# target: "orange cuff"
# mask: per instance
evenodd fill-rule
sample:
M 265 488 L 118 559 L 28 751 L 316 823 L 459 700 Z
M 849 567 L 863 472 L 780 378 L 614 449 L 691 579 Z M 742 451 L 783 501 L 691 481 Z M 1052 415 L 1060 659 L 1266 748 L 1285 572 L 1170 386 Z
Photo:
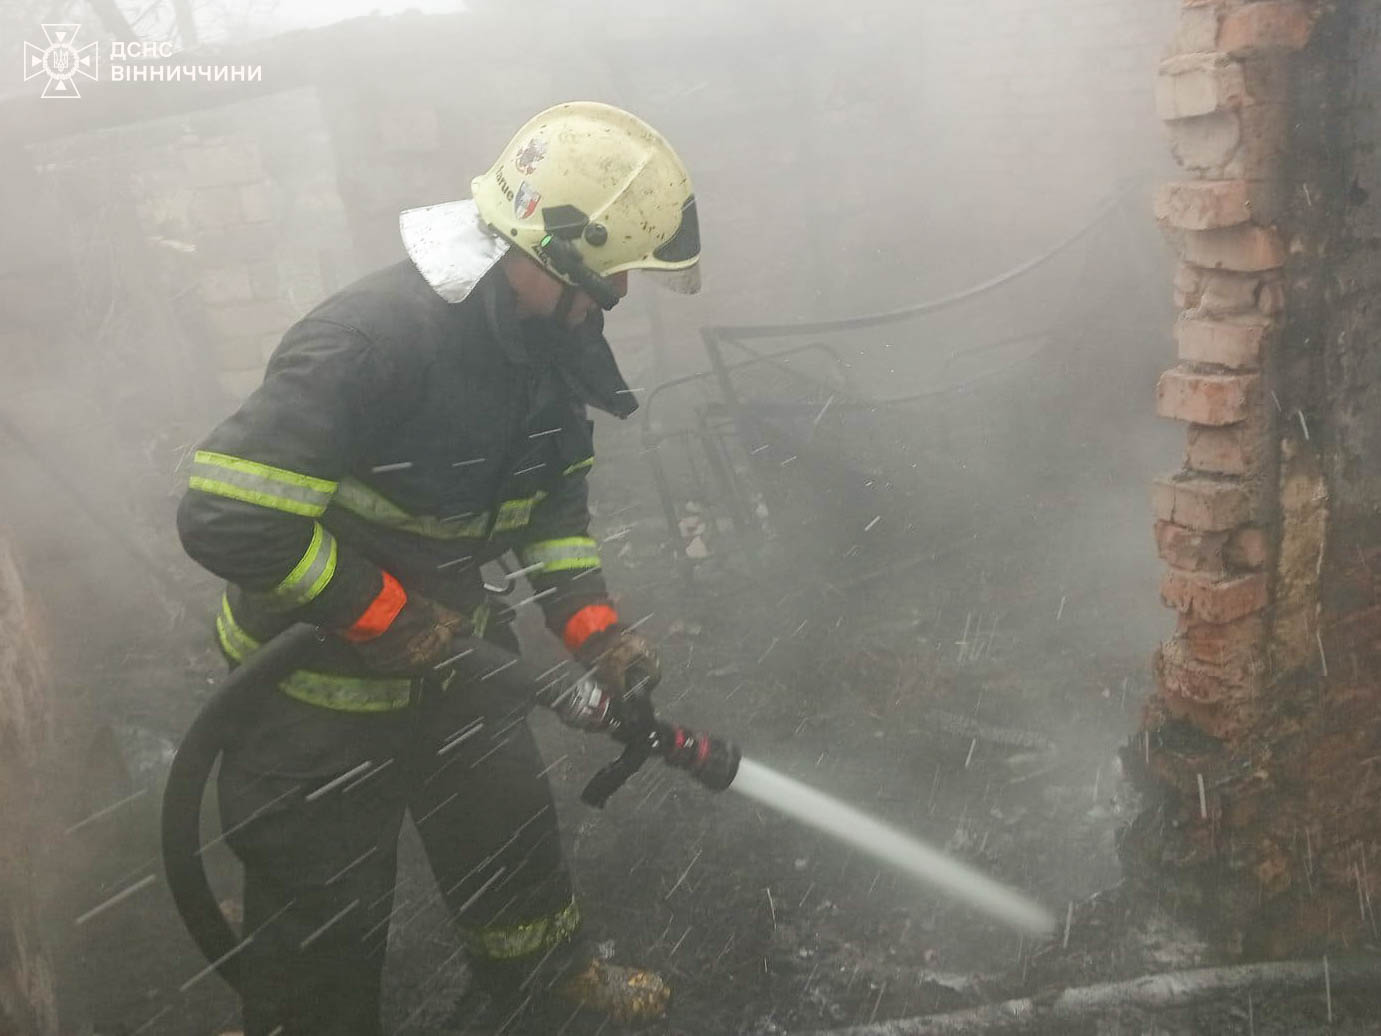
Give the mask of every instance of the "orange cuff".
M 618 622 L 618 614 L 612 606 L 607 604 L 592 604 L 584 607 L 573 614 L 565 625 L 563 632 L 563 642 L 569 651 L 575 652 L 592 636 L 604 630 Z
M 342 635 L 345 639 L 354 642 L 362 642 L 376 638 L 388 629 L 407 601 L 407 594 L 399 582 L 388 571 L 382 571 L 383 587 L 363 613 Z

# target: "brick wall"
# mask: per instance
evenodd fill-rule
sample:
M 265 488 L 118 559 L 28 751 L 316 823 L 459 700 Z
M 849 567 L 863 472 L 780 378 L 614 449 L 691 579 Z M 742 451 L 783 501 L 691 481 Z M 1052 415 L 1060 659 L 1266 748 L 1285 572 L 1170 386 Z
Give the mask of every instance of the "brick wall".
M 1157 796 L 1124 845 L 1134 874 L 1195 913 L 1228 947 L 1251 953 L 1310 952 L 1375 937 L 1370 860 L 1381 833 L 1373 808 L 1374 761 L 1381 757 L 1376 666 L 1381 610 L 1371 572 L 1381 546 L 1381 477 L 1377 476 L 1378 318 L 1369 304 L 1381 275 L 1375 253 L 1381 209 L 1370 195 L 1378 173 L 1371 147 L 1379 128 L 1369 100 L 1380 74 L 1377 12 L 1354 5 L 1186 1 L 1172 55 L 1160 66 L 1155 100 L 1186 178 L 1162 186 L 1154 210 L 1180 251 L 1173 292 L 1182 311 L 1173 331 L 1180 362 L 1157 385 L 1156 411 L 1189 426 L 1183 466 L 1152 487 L 1156 547 L 1167 565 L 1160 594 L 1178 616 L 1177 633 L 1156 652 L 1157 691 L 1128 756 Z
M 1378 924 L 1371 904 L 1378 887 L 1373 874 L 1381 833 L 1373 805 L 1381 796 L 1381 625 L 1381 478 L 1381 314 L 1374 303 L 1381 288 L 1381 164 L 1375 151 L 1381 128 L 1375 100 L 1381 93 L 1381 12 L 1373 4 L 1342 5 L 1319 25 L 1298 89 L 1312 118 L 1302 121 L 1293 150 L 1287 216 L 1300 228 L 1287 265 L 1293 318 L 1286 330 L 1288 389 L 1281 401 L 1307 417 L 1313 449 L 1305 454 L 1327 501 L 1327 534 L 1318 574 L 1318 639 L 1309 660 L 1320 690 L 1314 704 L 1315 738 L 1297 757 L 1298 771 L 1310 775 L 1310 800 L 1302 804 L 1297 818 L 1319 850 L 1304 896 L 1314 888 L 1327 890 L 1325 927 L 1334 915 L 1361 920 L 1358 899 L 1365 904 L 1366 924 L 1340 926 L 1351 937 L 1375 938 Z
M 222 398 L 205 383 L 217 383 L 230 399 L 241 397 L 257 382 L 269 352 L 288 325 L 328 293 L 359 273 L 336 184 L 332 153 L 314 88 L 305 87 L 221 107 L 34 144 L 25 153 L 38 173 L 37 189 L 92 247 L 71 249 L 56 260 L 70 266 L 62 275 L 78 291 L 94 287 L 87 263 L 117 263 L 128 279 L 142 278 L 152 308 L 162 309 L 163 326 L 145 310 L 138 314 L 147 322 L 131 357 L 136 364 L 160 367 L 164 385 L 204 406 L 223 408 Z M 49 340 L 82 321 L 85 299 L 43 328 Z M 51 379 L 81 382 L 54 368 L 41 371 Z M 129 306 L 119 305 L 112 313 L 128 317 Z M 103 338 L 119 328 L 101 324 Z M 132 381 L 140 372 L 132 366 L 127 372 Z
M 205 308 L 189 317 L 206 352 L 202 358 L 228 395 L 239 399 L 259 382 L 265 362 L 288 325 L 359 272 L 336 182 L 328 133 L 314 87 L 302 88 L 124 131 L 140 157 L 132 170 L 140 222 L 149 238 L 187 254 L 177 273 L 188 280 L 171 290 L 193 289 Z M 178 132 L 150 137 L 171 124 Z

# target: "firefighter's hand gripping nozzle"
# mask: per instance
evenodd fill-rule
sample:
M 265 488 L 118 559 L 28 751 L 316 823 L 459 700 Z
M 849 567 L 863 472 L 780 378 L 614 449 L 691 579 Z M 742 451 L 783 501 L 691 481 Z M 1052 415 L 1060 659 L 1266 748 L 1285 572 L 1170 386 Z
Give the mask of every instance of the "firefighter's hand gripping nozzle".
M 731 742 L 705 733 L 693 732 L 684 727 L 656 718 L 647 695 L 634 692 L 620 700 L 608 729 L 609 734 L 626 745 L 619 757 L 596 773 L 582 791 L 581 798 L 586 804 L 599 808 L 653 756 L 661 756 L 668 765 L 685 771 L 710 790 L 721 791 L 729 787 L 737 773 L 741 755 L 739 748 Z M 630 683 L 636 686 L 640 682 L 630 678 Z

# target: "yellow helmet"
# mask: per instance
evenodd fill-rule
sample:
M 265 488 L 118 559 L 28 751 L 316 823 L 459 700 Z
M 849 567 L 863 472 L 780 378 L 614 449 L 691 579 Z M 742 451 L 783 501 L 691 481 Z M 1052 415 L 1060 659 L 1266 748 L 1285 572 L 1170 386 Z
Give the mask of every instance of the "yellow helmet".
M 666 286 L 688 294 L 699 290 L 699 233 L 694 195 L 688 171 L 668 142 L 655 129 L 626 111 L 598 102 L 568 102 L 545 110 L 522 127 L 487 172 L 472 181 L 472 196 L 479 216 L 493 231 L 529 254 L 565 283 L 582 289 L 608 310 L 619 298 L 606 278 L 632 268 L 655 272 Z

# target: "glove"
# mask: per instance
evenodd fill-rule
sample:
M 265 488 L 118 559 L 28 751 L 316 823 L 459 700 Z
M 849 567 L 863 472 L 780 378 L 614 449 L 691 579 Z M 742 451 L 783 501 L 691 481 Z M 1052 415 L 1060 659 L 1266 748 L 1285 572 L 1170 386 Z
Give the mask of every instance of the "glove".
M 593 671 L 594 676 L 600 685 L 621 699 L 631 695 L 649 696 L 660 679 L 661 671 L 658 655 L 650 640 L 638 633 L 615 623 L 590 637 L 576 651 L 576 658 Z
M 597 732 L 607 729 L 616 717 L 614 696 L 590 676 L 583 676 L 551 706 L 553 710 L 564 725 L 586 732 Z
M 360 658 L 371 671 L 380 675 L 417 675 L 427 672 L 454 654 L 453 640 L 473 634 L 473 626 L 468 618 L 426 598 L 410 595 L 388 627 L 377 636 L 354 644 Z

